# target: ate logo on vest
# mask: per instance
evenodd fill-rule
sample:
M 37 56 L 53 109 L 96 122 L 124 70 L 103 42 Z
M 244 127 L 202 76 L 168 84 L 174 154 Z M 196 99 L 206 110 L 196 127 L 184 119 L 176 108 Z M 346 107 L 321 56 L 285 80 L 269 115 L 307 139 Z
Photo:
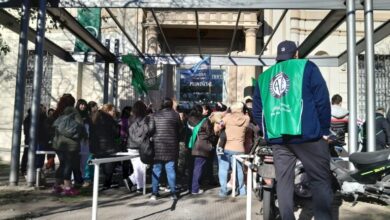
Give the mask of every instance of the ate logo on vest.
M 288 90 L 289 92 L 290 85 L 290 81 L 288 77 L 285 73 L 281 72 L 280 72 L 272 78 L 272 79 L 269 86 L 272 96 L 276 98 L 280 98 L 287 94 Z

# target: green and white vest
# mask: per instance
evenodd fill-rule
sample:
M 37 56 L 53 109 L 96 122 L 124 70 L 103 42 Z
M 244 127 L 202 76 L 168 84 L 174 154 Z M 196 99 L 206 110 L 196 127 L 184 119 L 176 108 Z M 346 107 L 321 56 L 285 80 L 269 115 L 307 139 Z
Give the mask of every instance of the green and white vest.
M 279 138 L 283 135 L 301 135 L 301 119 L 303 106 L 302 93 L 303 76 L 304 70 L 307 60 L 305 59 L 293 59 L 281 62 L 273 66 L 261 74 L 258 79 L 258 83 L 263 107 L 263 118 L 267 132 L 268 139 Z

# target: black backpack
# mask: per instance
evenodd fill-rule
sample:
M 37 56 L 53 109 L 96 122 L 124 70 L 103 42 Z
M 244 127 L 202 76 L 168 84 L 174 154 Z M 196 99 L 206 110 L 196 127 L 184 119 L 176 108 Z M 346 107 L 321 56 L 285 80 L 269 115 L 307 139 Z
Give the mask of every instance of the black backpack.
M 59 134 L 71 139 L 78 140 L 82 138 L 85 132 L 85 129 L 84 125 L 76 121 L 75 117 L 76 113 L 71 113 L 73 114 L 66 115 L 62 115 L 60 116 L 54 121 L 53 126 L 55 129 Z
M 152 139 L 152 131 L 149 130 L 149 123 L 151 119 L 148 115 L 141 120 L 137 120 L 132 123 L 129 128 L 128 147 L 128 148 L 133 149 L 138 149 L 139 151 L 141 161 L 146 164 L 151 164 L 153 163 L 154 153 L 154 149 Z

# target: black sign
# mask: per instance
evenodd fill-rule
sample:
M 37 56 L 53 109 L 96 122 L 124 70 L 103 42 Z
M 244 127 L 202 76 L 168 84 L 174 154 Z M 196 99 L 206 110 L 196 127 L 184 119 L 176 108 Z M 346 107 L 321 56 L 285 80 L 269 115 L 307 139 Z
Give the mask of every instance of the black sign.
M 196 72 L 192 72 L 191 70 L 187 69 L 179 69 L 178 73 L 180 76 L 180 101 L 199 102 L 222 102 L 223 98 L 223 70 L 219 69 L 211 69 L 207 68 L 205 69 L 201 69 Z

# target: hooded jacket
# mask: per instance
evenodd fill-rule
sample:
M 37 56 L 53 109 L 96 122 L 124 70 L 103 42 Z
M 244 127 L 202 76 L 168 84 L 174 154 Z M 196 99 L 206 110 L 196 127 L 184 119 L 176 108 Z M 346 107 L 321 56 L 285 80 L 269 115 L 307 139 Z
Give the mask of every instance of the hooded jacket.
M 225 150 L 229 150 L 239 152 L 245 152 L 244 148 L 245 136 L 246 130 L 249 124 L 250 120 L 249 116 L 243 114 L 245 113 L 237 112 L 235 113 L 229 113 L 225 115 L 222 119 L 225 125 L 225 129 L 227 140 L 225 146 Z
M 73 139 L 66 137 L 57 132 L 56 131 L 53 140 L 53 149 L 60 151 L 75 152 L 79 152 L 80 150 L 80 140 L 82 139 Z M 75 114 L 75 120 L 82 125 L 83 121 L 80 115 L 77 110 L 73 107 L 69 107 L 65 108 L 62 114 L 62 115 L 66 115 Z M 84 132 L 79 136 L 84 137 L 86 136 L 86 131 L 82 131 Z

